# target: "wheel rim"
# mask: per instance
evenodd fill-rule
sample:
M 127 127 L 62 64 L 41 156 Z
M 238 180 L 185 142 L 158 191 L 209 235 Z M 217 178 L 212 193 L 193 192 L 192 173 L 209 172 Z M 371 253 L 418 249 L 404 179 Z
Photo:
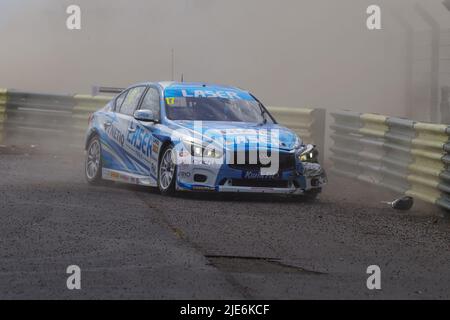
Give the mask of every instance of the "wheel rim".
M 167 151 L 165 152 L 161 161 L 159 172 L 159 181 L 161 188 L 165 190 L 169 188 L 172 182 L 174 176 L 175 170 L 175 163 L 173 154 L 172 149 L 167 149 Z
M 100 164 L 100 146 L 98 140 L 95 140 L 90 144 L 87 155 L 86 172 L 87 177 L 90 179 L 94 179 L 96 176 L 98 172 Z

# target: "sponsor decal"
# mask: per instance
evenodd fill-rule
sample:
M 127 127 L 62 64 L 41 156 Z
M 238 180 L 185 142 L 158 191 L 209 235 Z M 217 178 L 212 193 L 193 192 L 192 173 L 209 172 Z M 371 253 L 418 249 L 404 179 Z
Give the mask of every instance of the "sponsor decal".
M 111 178 L 118 179 L 119 179 L 120 175 L 116 172 L 111 172 L 110 174 Z
M 186 98 L 192 97 L 211 98 L 215 98 L 234 99 L 240 99 L 240 98 L 237 92 L 228 91 L 224 91 L 202 90 L 181 90 L 183 98 L 184 97 L 188 97 Z
M 155 140 L 152 145 L 152 152 L 156 154 L 159 152 L 159 141 Z
M 200 87 L 194 86 L 190 87 L 180 87 L 176 88 L 172 87 L 165 90 L 166 103 L 169 105 L 175 104 L 176 100 L 168 100 L 166 99 L 179 98 L 216 98 L 238 100 L 245 100 L 254 101 L 254 98 L 248 93 L 244 91 L 230 88 L 229 89 L 225 89 L 213 86 L 205 86 L 207 87 L 199 86 Z
M 173 97 L 170 97 L 166 98 L 166 104 L 170 106 L 171 105 L 175 104 L 175 98 Z
M 148 156 L 150 155 L 152 140 L 152 136 L 150 132 L 143 127 L 138 125 L 134 122 L 130 122 L 130 127 L 131 129 L 135 128 L 136 130 L 133 132 L 129 131 L 126 138 L 127 142 L 144 156 Z
M 191 174 L 190 172 L 181 171 L 180 173 L 179 171 L 179 176 L 182 178 L 188 178 L 192 175 Z
M 279 173 L 278 173 L 274 175 L 262 175 L 260 171 L 245 171 L 244 173 L 243 171 L 242 178 L 244 179 L 248 179 L 267 180 L 272 180 L 277 179 L 280 177 Z
M 124 135 L 121 132 L 118 128 L 113 125 L 111 125 L 107 127 L 106 126 L 105 130 L 109 137 L 111 138 L 118 143 L 123 147 L 125 139 Z

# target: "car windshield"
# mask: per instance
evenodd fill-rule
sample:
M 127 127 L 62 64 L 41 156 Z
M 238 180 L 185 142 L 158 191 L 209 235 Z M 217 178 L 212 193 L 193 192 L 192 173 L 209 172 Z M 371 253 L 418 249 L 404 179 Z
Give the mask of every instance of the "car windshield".
M 249 94 L 245 92 L 236 90 L 220 90 L 200 88 L 179 89 L 181 90 L 171 89 L 165 91 L 165 98 L 166 114 L 169 119 L 176 120 L 222 121 L 239 122 L 262 123 L 266 122 L 271 123 L 273 122 L 271 118 L 265 111 L 258 101 L 257 101 Z

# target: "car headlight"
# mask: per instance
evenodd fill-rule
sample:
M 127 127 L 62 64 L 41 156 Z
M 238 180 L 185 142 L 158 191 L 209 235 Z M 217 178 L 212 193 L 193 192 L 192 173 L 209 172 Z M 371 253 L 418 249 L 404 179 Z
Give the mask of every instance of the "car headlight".
M 317 163 L 318 161 L 318 152 L 314 145 L 310 144 L 307 145 L 303 147 L 305 148 L 300 152 L 298 157 L 301 162 L 308 162 Z
M 221 158 L 223 154 L 222 150 L 209 146 L 204 146 L 201 144 L 196 142 L 185 140 L 183 142 L 186 149 L 191 155 L 195 157 L 216 158 Z

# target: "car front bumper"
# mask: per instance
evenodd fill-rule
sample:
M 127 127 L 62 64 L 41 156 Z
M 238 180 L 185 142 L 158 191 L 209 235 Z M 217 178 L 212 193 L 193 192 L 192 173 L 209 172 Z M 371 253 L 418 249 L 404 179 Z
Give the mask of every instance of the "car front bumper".
M 327 178 L 325 172 L 318 164 L 304 165 L 296 169 L 282 171 L 276 178 L 246 179 L 248 171 L 233 169 L 226 165 L 217 166 L 206 164 L 183 164 L 178 167 L 176 189 L 182 191 L 204 191 L 227 192 L 252 193 L 291 194 L 302 194 L 311 190 L 320 190 L 327 182 Z

